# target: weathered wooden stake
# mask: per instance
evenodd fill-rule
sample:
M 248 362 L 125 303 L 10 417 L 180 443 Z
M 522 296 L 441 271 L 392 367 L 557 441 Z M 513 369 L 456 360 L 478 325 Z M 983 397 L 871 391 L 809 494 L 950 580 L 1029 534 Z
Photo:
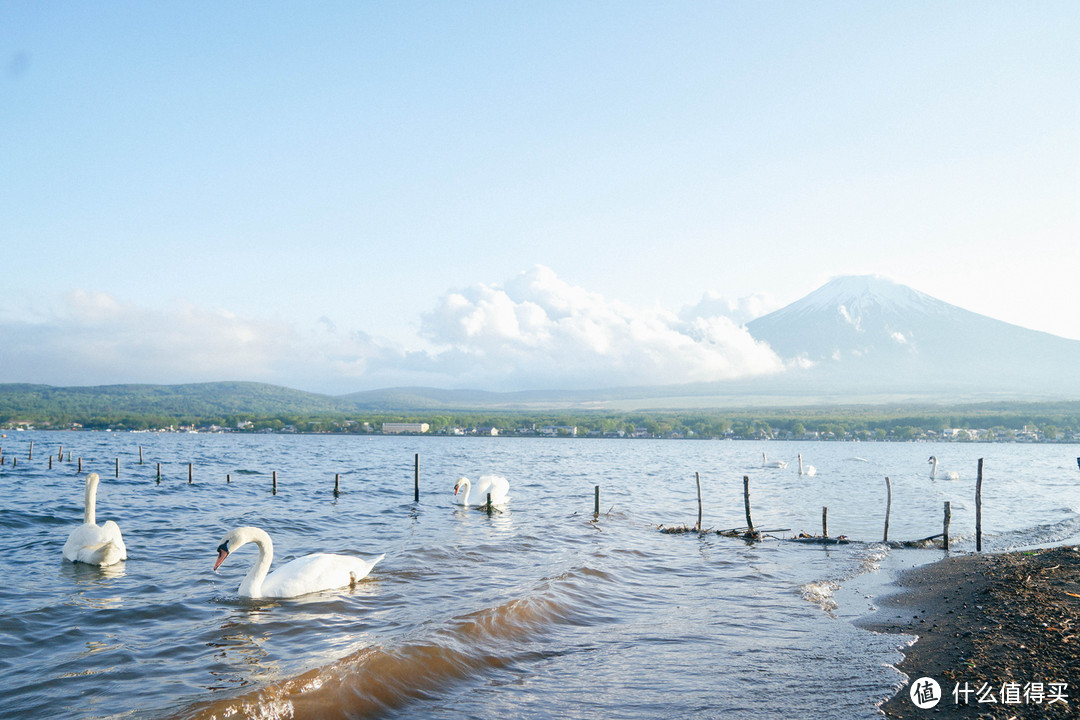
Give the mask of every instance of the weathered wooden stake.
M 597 484 L 594 488 L 594 517 L 598 517 L 600 510 L 600 486 Z
M 139 464 L 142 465 L 143 463 L 143 448 L 140 444 L 139 449 Z
M 32 460 L 33 458 L 34 441 L 32 439 L 30 442 L 28 456 L 28 461 Z
M 414 457 L 414 502 L 419 502 L 419 454 L 417 453 Z
M 193 463 L 189 463 L 188 468 L 188 483 L 191 484 L 193 483 Z
M 67 457 L 67 461 L 70 462 L 71 462 L 72 457 L 71 450 L 68 450 Z
M 272 476 L 272 494 L 276 495 L 277 491 L 277 471 L 273 471 Z
M 888 540 L 889 521 L 891 512 L 891 480 L 887 475 L 886 479 L 887 495 L 887 500 L 885 520 L 884 527 L 883 542 L 887 544 Z
M 77 471 L 80 475 L 82 472 L 82 460 L 81 455 L 78 459 L 78 469 Z
M 975 500 L 976 510 L 976 548 L 977 552 L 981 552 L 982 548 L 982 494 L 981 496 L 983 477 L 983 458 L 979 458 L 978 465 Z
M 338 497 L 340 493 L 340 474 L 335 474 L 334 490 L 333 493 L 335 497 Z
M 748 535 L 755 535 L 755 532 L 751 516 L 751 511 L 749 495 L 749 477 L 744 474 L 744 507 L 748 530 Z
M 695 529 L 699 532 L 701 531 L 702 515 L 702 498 L 700 477 L 700 473 L 696 472 L 697 495 L 698 507 L 698 517 Z
M 18 460 L 17 456 L 13 456 L 13 460 L 12 465 L 13 468 L 17 466 L 17 460 Z
M 115 458 L 115 477 L 119 479 L 119 458 Z
M 229 474 L 226 475 L 226 480 L 227 484 L 231 482 L 231 475 Z
M 824 538 L 828 538 L 828 525 L 827 516 L 828 510 L 827 506 L 823 506 L 822 511 L 822 534 Z
M 50 453 L 49 458 L 49 462 L 48 469 L 52 471 L 53 465 L 53 458 Z
M 63 461 L 63 446 L 61 445 L 60 444 L 57 459 L 59 461 Z
M 489 517 L 493 511 L 493 507 L 492 502 L 491 493 L 487 493 L 487 499 L 486 510 Z
M 943 549 L 947 551 L 949 550 L 949 534 L 951 519 L 951 505 L 950 501 L 944 501 L 943 534 Z
M 161 467 L 161 463 L 157 463 L 157 473 L 156 482 L 160 483 L 162 478 Z

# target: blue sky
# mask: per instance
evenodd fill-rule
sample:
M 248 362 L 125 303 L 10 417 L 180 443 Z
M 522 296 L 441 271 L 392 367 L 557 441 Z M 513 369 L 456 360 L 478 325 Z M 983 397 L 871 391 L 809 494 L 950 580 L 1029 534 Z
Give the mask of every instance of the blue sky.
M 798 299 L 836 275 L 877 273 L 978 313 L 1080 340 L 1080 92 L 1080 4 L 1073 2 L 362 3 L 16 2 L 0 1 L 0 334 L 0 381 L 63 384 L 258 380 L 332 393 L 403 384 L 507 389 L 679 382 L 779 371 L 781 361 L 746 335 L 742 322 Z

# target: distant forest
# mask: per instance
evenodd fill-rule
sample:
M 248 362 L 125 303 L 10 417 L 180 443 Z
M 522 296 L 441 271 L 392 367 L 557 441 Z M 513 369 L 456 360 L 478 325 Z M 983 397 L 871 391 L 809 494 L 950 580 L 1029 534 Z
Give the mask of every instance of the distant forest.
M 87 388 L 60 388 L 36 385 L 0 385 L 0 428 L 150 430 L 206 429 L 253 432 L 378 433 L 386 422 L 427 422 L 429 434 L 459 434 L 544 435 L 588 437 L 638 437 L 898 441 L 924 440 L 1080 442 L 1080 402 L 1038 403 L 982 403 L 947 407 L 905 405 L 686 410 L 623 412 L 579 410 L 548 410 L 436 409 L 396 412 L 363 408 L 345 398 L 325 396 L 256 383 L 212 383 L 176 386 L 134 385 Z

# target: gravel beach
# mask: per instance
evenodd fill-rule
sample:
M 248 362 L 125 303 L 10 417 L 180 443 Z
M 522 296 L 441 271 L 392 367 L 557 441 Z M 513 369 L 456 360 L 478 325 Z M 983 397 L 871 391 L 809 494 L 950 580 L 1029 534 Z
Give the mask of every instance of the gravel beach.
M 1080 718 L 1080 547 L 1068 546 L 1054 548 L 994 555 L 986 554 L 958 555 L 905 573 L 897 580 L 898 593 L 878 599 L 879 612 L 858 623 L 869 630 L 917 635 L 919 640 L 903 651 L 906 659 L 898 666 L 910 680 L 880 708 L 888 718 Z M 915 700 L 930 705 L 935 697 L 939 700 L 933 707 L 920 708 Z M 932 678 L 939 685 L 937 690 L 921 678 Z M 910 685 L 917 686 L 914 700 Z

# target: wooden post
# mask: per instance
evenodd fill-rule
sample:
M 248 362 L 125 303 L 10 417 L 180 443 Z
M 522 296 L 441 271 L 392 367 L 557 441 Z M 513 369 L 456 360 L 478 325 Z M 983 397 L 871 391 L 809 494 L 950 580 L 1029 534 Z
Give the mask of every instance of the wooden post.
M 193 463 L 189 463 L 188 468 L 188 483 L 191 484 L 193 483 Z
M 277 491 L 277 471 L 273 471 L 272 476 L 272 494 L 276 495 Z
M 594 488 L 594 517 L 598 517 L 600 510 L 600 486 L 597 484 Z
M 752 536 L 756 534 L 754 528 L 751 516 L 751 511 L 749 495 L 749 477 L 744 474 L 744 506 L 746 519 L 748 530 L 748 535 Z
M 72 458 L 71 451 L 69 448 L 67 455 L 67 461 L 70 462 Z
M 34 442 L 32 439 L 30 442 L 28 456 L 28 461 L 32 461 L 33 457 Z
M 701 531 L 702 515 L 702 498 L 700 477 L 700 473 L 696 472 L 697 495 L 698 507 L 698 517 L 695 529 L 699 532 Z
M 226 475 L 226 480 L 227 484 L 231 482 L 231 475 L 229 474 Z
M 419 455 L 417 452 L 414 457 L 414 502 L 419 502 Z
M 340 493 L 340 474 L 335 474 L 334 490 L 333 493 L 335 497 L 338 497 Z
M 822 534 L 824 538 L 828 538 L 828 527 L 827 516 L 828 508 L 825 506 L 823 506 L 822 511 Z
M 493 509 L 491 495 L 490 493 L 487 493 L 487 499 L 486 510 L 489 517 L 492 513 Z
M 82 472 L 82 460 L 81 455 L 78 459 L 78 469 L 77 471 L 80 475 Z
M 978 465 L 975 500 L 976 512 L 976 548 L 977 552 L 982 552 L 982 496 L 981 496 L 983 476 L 983 458 L 979 458 Z
M 115 477 L 119 479 L 119 458 L 116 458 L 115 463 Z
M 949 550 L 949 534 L 951 518 L 951 505 L 950 501 L 944 501 L 944 508 L 943 531 L 943 549 L 947 551 Z
M 17 456 L 14 456 L 13 454 L 13 461 L 12 466 L 13 468 L 17 466 Z
M 162 476 L 161 471 L 161 462 L 157 463 L 157 473 L 156 482 L 160 484 Z
M 63 447 L 64 446 L 60 445 L 57 460 L 59 461 L 63 461 Z
M 49 462 L 48 469 L 51 470 L 53 469 L 53 458 L 51 454 L 49 456 Z
M 887 475 L 886 479 L 887 495 L 887 500 L 885 520 L 884 526 L 883 543 L 888 543 L 888 538 L 889 522 L 891 510 L 891 480 Z
M 139 464 L 142 465 L 143 463 L 143 448 L 140 444 L 139 449 Z

